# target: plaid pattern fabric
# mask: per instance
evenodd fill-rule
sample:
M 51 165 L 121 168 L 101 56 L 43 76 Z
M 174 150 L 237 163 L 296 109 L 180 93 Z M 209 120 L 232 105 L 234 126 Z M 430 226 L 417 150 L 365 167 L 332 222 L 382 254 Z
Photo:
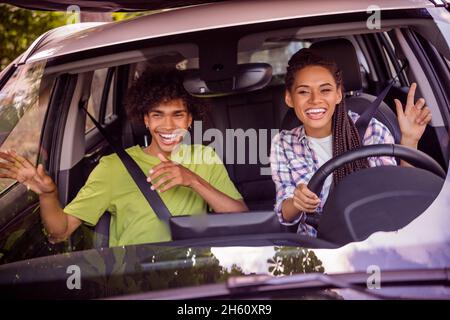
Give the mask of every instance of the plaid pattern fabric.
M 276 186 L 276 199 L 275 210 L 281 223 L 285 225 L 294 225 L 300 221 L 298 232 L 315 237 L 317 232 L 313 227 L 305 223 L 306 213 L 303 212 L 295 221 L 289 222 L 285 221 L 282 216 L 281 211 L 282 202 L 287 199 L 293 198 L 294 191 L 297 185 L 302 183 L 307 184 L 319 167 L 317 158 L 306 137 L 303 125 L 290 130 L 283 130 L 275 136 L 272 142 L 270 160 L 271 164 L 272 178 Z M 372 118 L 365 133 L 363 141 L 363 145 L 383 144 L 391 144 L 395 143 L 392 135 L 386 126 L 374 118 Z M 368 160 L 371 167 L 390 165 L 396 165 L 396 160 L 392 157 L 370 157 Z M 317 213 L 321 213 L 329 192 L 329 188 L 324 187 L 319 196 L 321 201 L 317 209 Z M 359 114 L 349 111 L 348 113 L 354 123 L 359 118 Z

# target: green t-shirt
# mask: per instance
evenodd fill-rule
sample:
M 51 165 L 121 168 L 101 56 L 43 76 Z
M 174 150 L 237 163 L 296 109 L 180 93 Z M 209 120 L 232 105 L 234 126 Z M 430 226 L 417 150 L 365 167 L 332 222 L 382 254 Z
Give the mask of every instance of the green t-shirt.
M 64 212 L 80 219 L 90 225 L 95 225 L 103 213 L 108 210 L 111 214 L 109 246 L 171 241 L 170 230 L 156 215 L 116 154 L 112 154 L 101 158 L 100 162 L 91 173 L 86 183 L 81 189 L 73 201 L 64 208 Z M 217 189 L 234 199 L 243 199 L 233 184 L 221 160 L 212 148 L 199 145 L 182 145 L 177 153 L 170 159 L 181 164 L 201 177 Z M 159 194 L 172 215 L 189 215 L 207 213 L 207 203 L 193 189 L 182 186 L 177 186 Z M 126 150 L 148 177 L 150 169 L 161 162 L 158 158 L 147 154 L 137 145 Z

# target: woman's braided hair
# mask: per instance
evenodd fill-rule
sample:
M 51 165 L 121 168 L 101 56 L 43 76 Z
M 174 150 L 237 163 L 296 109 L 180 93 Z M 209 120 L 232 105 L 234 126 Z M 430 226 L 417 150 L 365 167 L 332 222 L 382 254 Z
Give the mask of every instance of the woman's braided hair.
M 332 118 L 333 158 L 351 150 L 355 149 L 361 146 L 359 135 L 355 125 L 348 114 L 344 98 L 337 106 Z M 286 90 L 290 90 L 294 82 L 295 74 L 302 69 L 308 66 L 320 66 L 326 68 L 333 76 L 337 86 L 343 93 L 343 84 L 342 73 L 335 62 L 322 57 L 312 49 L 306 48 L 300 50 L 291 57 L 288 63 L 287 72 L 285 78 L 285 82 Z M 333 172 L 333 185 L 337 184 L 347 175 L 353 172 L 369 167 L 368 159 L 364 158 L 345 164 Z

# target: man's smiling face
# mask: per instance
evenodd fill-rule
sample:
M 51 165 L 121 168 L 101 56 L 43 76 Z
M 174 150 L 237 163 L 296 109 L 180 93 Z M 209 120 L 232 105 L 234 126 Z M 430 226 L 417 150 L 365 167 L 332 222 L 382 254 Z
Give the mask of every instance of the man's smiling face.
M 188 110 L 185 102 L 181 99 L 174 99 L 168 101 L 162 102 L 150 110 L 148 114 L 144 116 L 144 121 L 150 132 L 152 137 L 152 141 L 149 150 L 153 155 L 160 153 L 168 157 L 182 139 L 183 135 L 192 123 L 192 116 Z

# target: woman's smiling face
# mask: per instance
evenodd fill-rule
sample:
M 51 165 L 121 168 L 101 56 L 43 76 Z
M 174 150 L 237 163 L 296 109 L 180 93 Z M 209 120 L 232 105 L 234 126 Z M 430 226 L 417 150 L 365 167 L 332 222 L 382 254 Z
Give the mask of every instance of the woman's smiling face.
M 286 90 L 285 99 L 288 106 L 294 109 L 297 116 L 302 122 L 307 135 L 319 138 L 329 136 L 332 132 L 332 117 L 336 107 L 342 100 L 342 92 L 331 72 L 326 67 L 312 65 L 303 68 L 297 71 L 295 75 L 293 84 L 289 90 Z

